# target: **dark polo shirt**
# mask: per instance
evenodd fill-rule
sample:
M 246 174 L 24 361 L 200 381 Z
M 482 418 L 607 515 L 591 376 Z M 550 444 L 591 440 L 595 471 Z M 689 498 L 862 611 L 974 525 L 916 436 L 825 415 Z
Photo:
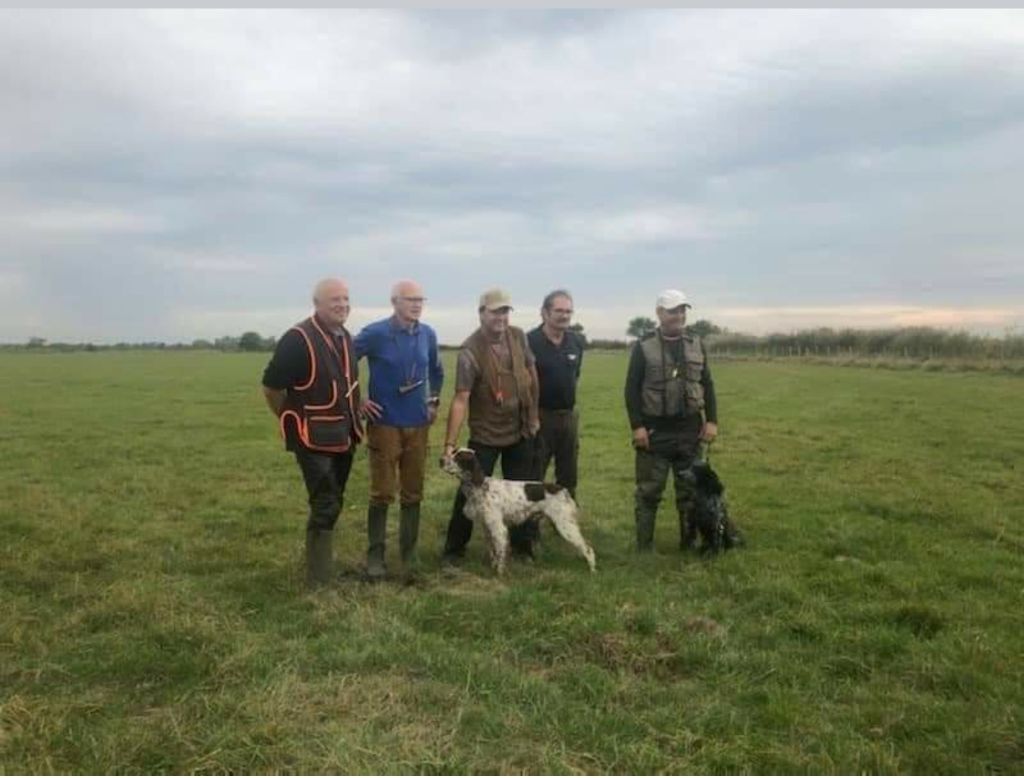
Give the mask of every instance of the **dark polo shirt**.
M 544 333 L 541 326 L 527 333 L 528 344 L 535 357 L 540 387 L 539 407 L 543 410 L 568 410 L 574 408 L 576 399 L 576 386 L 580 373 L 583 356 L 583 342 L 575 332 L 568 331 L 564 334 L 561 344 L 555 345 Z

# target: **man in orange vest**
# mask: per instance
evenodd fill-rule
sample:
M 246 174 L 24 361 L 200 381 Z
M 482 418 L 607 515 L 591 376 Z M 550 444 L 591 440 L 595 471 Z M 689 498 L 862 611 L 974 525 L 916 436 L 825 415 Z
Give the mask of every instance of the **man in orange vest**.
M 344 326 L 350 312 L 349 291 L 346 282 L 337 278 L 326 278 L 317 283 L 313 293 L 314 314 L 293 327 L 281 337 L 263 376 L 263 390 L 268 406 L 278 419 L 287 450 L 294 453 L 307 487 L 309 510 L 306 531 L 307 584 L 312 587 L 331 583 L 333 563 L 332 541 L 334 528 L 342 508 L 344 492 L 351 468 L 355 447 L 363 436 L 360 420 L 357 364 L 350 334 Z

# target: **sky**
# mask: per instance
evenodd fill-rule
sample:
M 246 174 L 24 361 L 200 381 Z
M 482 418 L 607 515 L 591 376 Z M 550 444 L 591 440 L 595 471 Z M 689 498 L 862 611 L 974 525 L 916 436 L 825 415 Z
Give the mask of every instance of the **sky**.
M 425 286 L 427 320 L 445 343 L 460 343 L 477 325 L 477 298 L 487 287 L 505 287 L 514 301 L 513 325 L 533 327 L 544 294 L 562 286 L 573 293 L 577 320 L 591 337 L 624 338 L 629 318 L 653 315 L 660 289 L 681 288 L 693 303 L 691 317 L 756 335 L 814 327 L 934 326 L 994 334 L 1024 334 L 1024 10 L 716 10 L 694 9 L 568 11 L 124 10 L 0 10 L 0 341 L 189 341 L 253 331 L 277 336 L 311 311 L 311 289 L 325 275 L 346 278 L 352 294 L 351 330 L 389 314 L 392 282 L 411 277 Z

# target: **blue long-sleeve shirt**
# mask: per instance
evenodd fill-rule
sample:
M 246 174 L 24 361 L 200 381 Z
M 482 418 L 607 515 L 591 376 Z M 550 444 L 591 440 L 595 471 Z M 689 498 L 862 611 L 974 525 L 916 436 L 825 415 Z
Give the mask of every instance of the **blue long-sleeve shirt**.
M 436 332 L 428 325 L 416 322 L 411 329 L 403 329 L 395 316 L 366 325 L 354 339 L 356 358 L 367 357 L 369 369 L 369 398 L 382 407 L 382 416 L 374 423 L 398 427 L 418 427 L 428 425 L 427 401 L 429 397 L 440 395 L 445 373 L 439 356 Z M 402 386 L 409 389 L 405 392 L 399 391 Z

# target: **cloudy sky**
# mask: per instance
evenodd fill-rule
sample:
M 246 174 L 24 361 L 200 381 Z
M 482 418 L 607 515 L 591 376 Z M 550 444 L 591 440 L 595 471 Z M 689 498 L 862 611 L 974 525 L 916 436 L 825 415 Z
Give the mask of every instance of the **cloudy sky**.
M 70 341 L 189 340 L 250 331 L 277 335 L 308 312 L 310 288 L 323 275 L 340 275 L 351 283 L 354 329 L 387 313 L 390 283 L 408 275 L 425 283 L 427 315 L 445 342 L 459 342 L 476 324 L 476 298 L 488 286 L 504 285 L 517 303 L 513 323 L 532 327 L 542 295 L 560 285 L 573 290 L 579 320 L 594 337 L 622 337 L 629 317 L 651 314 L 658 289 L 680 287 L 694 300 L 694 315 L 736 330 L 761 333 L 813 326 L 935 325 L 995 333 L 1024 332 L 1024 11 L 825 10 L 677 10 L 640 12 L 318 11 L 0 11 L 0 342 L 21 342 L 31 336 Z

